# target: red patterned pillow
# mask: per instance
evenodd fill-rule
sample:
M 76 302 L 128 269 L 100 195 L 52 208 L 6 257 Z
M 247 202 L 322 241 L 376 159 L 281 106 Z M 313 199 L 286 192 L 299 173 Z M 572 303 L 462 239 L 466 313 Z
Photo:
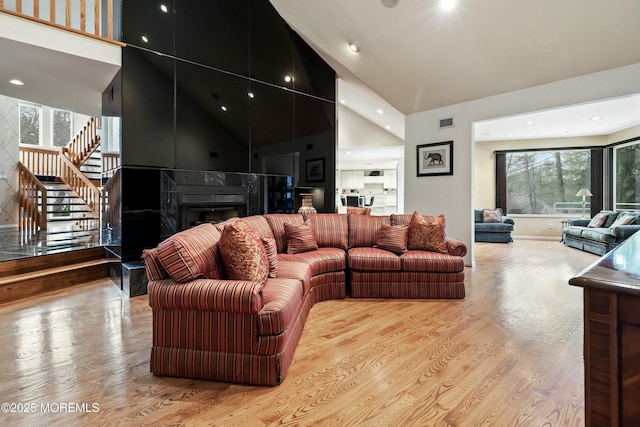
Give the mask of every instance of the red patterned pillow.
M 261 283 L 265 283 L 269 273 L 269 264 L 266 251 L 259 235 L 249 226 L 240 219 L 234 223 L 225 226 L 218 244 L 228 279 L 253 281 Z
M 443 253 L 447 253 L 445 227 L 445 218 L 442 214 L 434 218 L 434 221 L 428 221 L 421 215 L 416 212 L 414 212 L 409 225 L 408 241 L 407 246 L 409 250 L 422 250 Z
M 384 223 L 378 233 L 375 247 L 389 251 L 399 255 L 407 251 L 408 225 L 401 225 L 391 226 Z
M 288 223 L 284 223 L 284 227 L 287 244 L 287 254 L 293 254 L 317 250 L 318 247 L 313 225 L 308 219 L 301 225 L 293 225 Z
M 278 255 L 276 243 L 275 239 L 271 237 L 264 237 L 260 237 L 265 249 L 269 266 L 269 278 L 276 278 L 278 269 Z

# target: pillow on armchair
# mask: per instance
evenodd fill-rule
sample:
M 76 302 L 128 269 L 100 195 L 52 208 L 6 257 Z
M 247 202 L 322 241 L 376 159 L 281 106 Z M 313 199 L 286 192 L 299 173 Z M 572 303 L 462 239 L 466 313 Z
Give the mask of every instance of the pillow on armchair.
M 501 208 L 490 210 L 492 209 L 483 209 L 482 214 L 484 223 L 501 223 L 502 221 L 502 212 Z

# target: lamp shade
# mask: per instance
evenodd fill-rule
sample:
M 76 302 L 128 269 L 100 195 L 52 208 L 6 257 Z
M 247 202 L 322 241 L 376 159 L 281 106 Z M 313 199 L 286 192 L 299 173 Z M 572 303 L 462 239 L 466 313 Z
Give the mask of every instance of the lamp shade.
M 578 196 L 588 196 L 590 197 L 594 195 L 588 190 L 589 189 L 583 188 L 579 190 L 579 192 L 575 195 Z

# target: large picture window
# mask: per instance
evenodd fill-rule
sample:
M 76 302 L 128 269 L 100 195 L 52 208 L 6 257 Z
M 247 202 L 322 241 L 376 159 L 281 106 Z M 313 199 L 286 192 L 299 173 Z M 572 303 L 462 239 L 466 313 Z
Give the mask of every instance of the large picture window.
M 498 169 L 498 188 L 505 188 L 504 203 L 509 214 L 552 215 L 562 215 L 579 214 L 582 209 L 582 200 L 575 194 L 582 188 L 591 188 L 591 151 L 587 149 L 571 150 L 532 151 L 524 152 L 503 152 L 504 158 L 496 163 L 504 168 L 503 176 Z
M 636 141 L 630 144 L 614 147 L 614 168 L 615 174 L 614 187 L 614 196 L 615 194 L 614 206 L 616 210 L 640 210 L 640 143 Z

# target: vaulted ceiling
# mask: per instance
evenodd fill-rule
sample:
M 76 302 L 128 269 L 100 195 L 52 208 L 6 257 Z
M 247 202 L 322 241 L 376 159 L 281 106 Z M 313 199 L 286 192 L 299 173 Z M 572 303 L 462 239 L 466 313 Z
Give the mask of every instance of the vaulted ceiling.
M 278 11 L 309 43 L 316 47 L 344 80 L 353 81 L 366 86 L 404 114 L 409 114 L 640 62 L 640 50 L 636 47 L 640 36 L 640 0 L 546 0 L 524 1 L 502 0 L 457 0 L 454 9 L 446 10 L 440 7 L 441 0 L 399 0 L 397 6 L 388 9 L 378 0 L 270 0 Z M 359 42 L 360 52 L 352 52 L 347 45 L 351 41 Z

